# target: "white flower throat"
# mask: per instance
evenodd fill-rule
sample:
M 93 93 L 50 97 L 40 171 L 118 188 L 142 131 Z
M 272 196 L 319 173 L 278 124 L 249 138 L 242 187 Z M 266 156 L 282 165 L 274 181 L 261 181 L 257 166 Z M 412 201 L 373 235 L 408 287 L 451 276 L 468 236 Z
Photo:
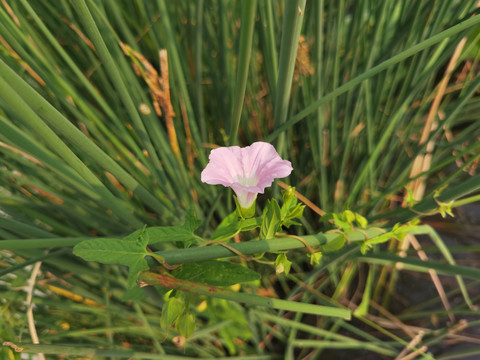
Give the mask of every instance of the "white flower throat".
M 243 174 L 245 175 L 237 176 L 235 177 L 234 181 L 244 186 L 257 186 L 258 184 L 258 178 L 254 175 L 256 174 Z

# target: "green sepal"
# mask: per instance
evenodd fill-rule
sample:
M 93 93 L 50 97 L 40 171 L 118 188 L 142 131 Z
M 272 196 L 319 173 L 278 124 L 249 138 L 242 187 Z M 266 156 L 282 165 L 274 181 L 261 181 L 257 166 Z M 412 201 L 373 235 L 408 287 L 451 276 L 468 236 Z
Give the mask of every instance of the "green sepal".
M 310 258 L 310 264 L 312 265 L 316 265 L 320 264 L 320 261 L 323 255 L 322 252 L 318 251 L 318 252 L 308 254 L 308 255 Z
M 367 228 L 368 224 L 368 220 L 364 217 L 361 215 L 357 213 L 355 213 L 355 219 L 358 225 L 362 228 Z
M 160 320 L 160 324 L 161 328 L 166 330 L 170 329 L 177 320 L 185 310 L 186 306 L 183 298 L 178 296 L 170 297 L 165 301 L 163 306 Z
M 245 219 L 251 218 L 255 215 L 256 205 L 256 199 L 254 200 L 252 204 L 249 208 L 245 208 L 241 207 L 236 196 L 234 194 L 234 199 L 236 206 L 236 210 L 240 218 Z
M 275 269 L 277 274 L 284 273 L 287 275 L 289 274 L 291 268 L 292 262 L 288 260 L 288 259 L 285 253 L 280 253 L 277 257 L 275 261 Z
M 188 339 L 193 334 L 196 327 L 195 321 L 195 317 L 193 313 L 186 311 L 177 318 L 175 323 L 175 327 L 178 332 L 183 336 Z

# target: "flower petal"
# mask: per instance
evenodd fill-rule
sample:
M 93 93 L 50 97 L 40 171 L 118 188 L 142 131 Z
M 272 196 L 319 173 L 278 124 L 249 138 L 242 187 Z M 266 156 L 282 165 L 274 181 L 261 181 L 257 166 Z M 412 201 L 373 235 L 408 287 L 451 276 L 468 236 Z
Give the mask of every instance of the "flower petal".
M 234 183 L 234 179 L 237 174 L 243 173 L 242 162 L 241 158 L 242 158 L 241 148 L 237 146 L 233 146 L 231 147 L 221 147 L 212 150 L 209 157 L 209 162 L 201 174 L 201 181 L 213 185 L 221 184 L 227 187 Z
M 243 167 L 246 174 L 255 174 L 256 179 L 258 180 L 256 186 L 261 189 L 260 193 L 263 193 L 265 188 L 271 186 L 275 178 L 282 178 L 288 176 L 293 169 L 291 165 L 290 161 L 281 159 L 275 149 L 271 144 L 263 142 L 256 142 L 250 146 L 242 149 L 244 151 L 242 159 L 243 161 Z
M 252 205 L 255 200 L 258 193 L 263 193 L 266 187 L 270 187 L 275 178 L 282 178 L 288 176 L 293 169 L 290 162 L 282 159 L 271 144 L 263 142 L 257 142 L 249 146 L 242 148 L 237 146 L 227 147 L 222 147 L 212 150 L 209 157 L 209 162 L 206 167 L 202 172 L 201 177 L 202 182 L 213 185 L 219 184 L 227 187 L 231 187 L 236 193 L 239 203 L 243 207 L 248 207 Z

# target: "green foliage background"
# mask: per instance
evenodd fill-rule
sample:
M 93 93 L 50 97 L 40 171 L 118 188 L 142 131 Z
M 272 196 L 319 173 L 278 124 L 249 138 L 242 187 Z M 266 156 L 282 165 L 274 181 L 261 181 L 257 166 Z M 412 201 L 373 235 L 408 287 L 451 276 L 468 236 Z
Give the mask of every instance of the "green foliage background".
M 127 286 L 127 271 L 121 267 L 86 263 L 71 254 L 71 247 L 83 239 L 101 237 L 120 238 L 144 226 L 181 226 L 190 207 L 202 222 L 199 233 L 207 238 L 234 207 L 229 190 L 200 183 L 200 175 L 212 146 L 247 145 L 255 141 L 270 141 L 295 169 L 286 181 L 325 212 L 352 210 L 386 226 L 417 218 L 439 206 L 436 201 L 458 205 L 478 200 L 480 81 L 478 74 L 480 18 L 475 0 L 416 1 L 324 0 L 166 1 L 61 0 L 57 1 L 4 0 L 0 6 L 0 233 L 2 292 L 0 339 L 23 343 L 25 351 L 82 356 L 138 356 L 157 355 L 217 357 L 241 353 L 267 359 L 285 352 L 290 359 L 310 352 L 319 357 L 327 348 L 358 349 L 393 359 L 411 339 L 411 335 L 388 330 L 365 316 L 359 323 L 282 314 L 209 299 L 209 313 L 198 312 L 197 330 L 183 348 L 171 342 L 176 334 L 160 328 L 162 296 L 126 303 L 121 299 Z M 255 287 L 288 298 L 300 294 L 296 300 L 306 303 L 347 303 L 358 282 L 368 275 L 361 291 L 389 310 L 398 273 L 389 266 L 388 255 L 381 253 L 364 260 L 341 253 L 327 257 L 319 267 L 310 267 L 305 254 L 292 254 L 294 277 L 277 277 L 269 266 L 250 265 L 265 276 Z M 424 344 L 441 345 L 447 333 L 448 312 L 443 310 L 436 292 L 436 308 L 418 307 L 403 315 L 419 314 L 423 327 L 433 328 L 428 319 L 434 315 L 440 318 L 441 332 L 429 332 Z M 431 156 L 431 163 L 416 176 L 427 186 L 414 211 L 401 205 L 417 156 Z M 36 305 L 35 316 L 43 347 L 29 347 L 26 313 L 30 302 Z M 298 234 L 312 234 L 326 230 L 316 211 L 306 209 Z M 24 306 L 25 294 L 18 291 L 32 274 L 31 264 L 42 262 L 34 298 Z M 469 292 L 479 279 L 475 271 L 454 266 L 449 274 L 470 274 Z M 452 311 L 470 315 L 473 310 L 461 302 Z M 258 202 L 261 207 L 269 195 L 281 199 L 277 186 Z M 159 61 L 162 48 L 168 55 L 168 69 Z M 412 265 L 410 271 L 427 272 L 428 264 L 422 269 Z M 15 357 L 8 348 L 2 348 L 2 355 Z M 433 108 L 433 126 L 425 125 Z M 441 239 L 432 252 L 443 252 Z M 450 297 L 461 292 L 452 284 Z M 107 347 L 112 352 L 101 353 L 96 347 Z M 440 92 L 438 108 L 433 103 Z M 452 63 L 457 48 L 458 58 Z

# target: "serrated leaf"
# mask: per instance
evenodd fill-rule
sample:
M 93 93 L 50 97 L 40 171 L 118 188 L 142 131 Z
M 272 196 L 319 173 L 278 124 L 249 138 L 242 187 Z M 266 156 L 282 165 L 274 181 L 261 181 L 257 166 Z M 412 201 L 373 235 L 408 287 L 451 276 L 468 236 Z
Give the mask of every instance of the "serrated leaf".
M 174 273 L 174 276 L 179 279 L 188 280 L 205 284 L 217 286 L 228 286 L 243 282 L 247 282 L 257 280 L 261 277 L 259 274 L 241 265 L 233 264 L 229 262 L 212 260 L 210 261 L 206 261 L 183 264 L 181 268 Z

